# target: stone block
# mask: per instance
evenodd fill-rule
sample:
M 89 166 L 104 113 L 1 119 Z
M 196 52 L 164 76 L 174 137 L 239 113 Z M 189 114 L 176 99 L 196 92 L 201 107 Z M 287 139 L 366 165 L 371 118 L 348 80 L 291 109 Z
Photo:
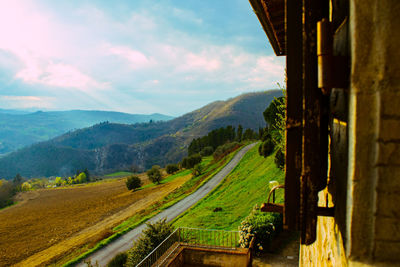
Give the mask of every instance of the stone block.
M 379 146 L 379 150 L 378 165 L 400 165 L 400 143 L 390 142 L 387 143 L 381 142 L 378 143 Z
M 387 193 L 387 191 L 378 191 L 377 196 L 377 200 L 376 207 L 377 205 L 377 210 L 376 212 L 378 217 L 382 215 L 386 217 L 393 218 L 398 218 L 397 223 L 400 224 L 400 195 L 399 195 L 395 193 Z M 399 233 L 400 235 L 400 230 Z
M 400 192 L 400 166 L 382 166 L 378 167 L 378 177 L 379 177 L 377 185 L 377 189 L 380 190 L 388 192 Z
M 376 261 L 400 261 L 400 241 L 398 242 L 390 242 L 377 240 L 375 243 L 374 257 Z
M 375 239 L 390 241 L 398 241 L 400 244 L 400 219 L 398 218 L 388 218 L 381 216 L 378 214 L 376 218 L 375 225 Z
M 384 141 L 387 141 L 400 140 L 400 118 L 399 120 L 395 119 L 381 119 L 380 123 L 379 138 L 380 139 Z M 397 110 L 400 107 L 396 107 Z

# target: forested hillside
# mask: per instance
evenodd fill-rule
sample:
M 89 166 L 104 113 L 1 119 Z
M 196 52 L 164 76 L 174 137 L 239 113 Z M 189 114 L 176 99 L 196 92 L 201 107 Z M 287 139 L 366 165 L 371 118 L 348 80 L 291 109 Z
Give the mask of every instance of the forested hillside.
M 104 111 L 92 111 L 78 110 L 64 111 L 44 112 L 40 111 L 32 113 L 23 113 L 22 111 L 4 110 L 0 110 L 0 154 L 5 154 L 34 143 L 42 141 L 46 141 L 52 138 L 70 131 L 94 125 L 105 121 L 117 123 L 132 124 L 153 121 L 169 120 L 174 117 L 159 114 L 144 115 L 140 114 L 131 114 L 118 112 Z
M 156 164 L 163 165 L 180 161 L 187 153 L 187 148 L 192 140 L 205 135 L 212 130 L 230 125 L 236 127 L 240 124 L 244 129 L 249 128 L 257 131 L 261 127 L 266 126 L 262 113 L 272 100 L 282 94 L 280 90 L 269 91 L 246 94 L 224 101 L 219 101 L 209 104 L 204 107 L 169 121 L 160 122 L 142 123 L 131 125 L 127 125 L 111 123 L 101 123 L 88 128 L 82 129 L 65 134 L 46 142 L 39 143 L 10 154 L 0 159 L 0 178 L 12 178 L 18 173 L 26 177 L 61 175 L 67 175 L 75 173 L 79 169 L 88 169 L 95 174 L 100 174 L 117 170 L 126 170 L 133 166 L 143 170 Z

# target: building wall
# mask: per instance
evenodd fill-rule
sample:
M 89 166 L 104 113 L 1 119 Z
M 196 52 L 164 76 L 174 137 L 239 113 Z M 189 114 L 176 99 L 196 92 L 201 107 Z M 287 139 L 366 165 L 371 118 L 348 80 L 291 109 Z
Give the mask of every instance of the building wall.
M 348 159 L 347 181 L 337 188 L 320 192 L 320 205 L 325 205 L 326 196 L 333 199 L 331 204 L 336 203 L 336 218 L 318 217 L 317 241 L 309 246 L 302 246 L 300 250 L 300 266 L 400 266 L 400 31 L 400 0 L 350 0 L 349 28 L 351 61 L 349 98 L 348 99 L 348 121 L 342 122 L 348 125 Z M 346 201 L 335 201 L 338 194 Z M 335 161 L 336 154 L 332 154 L 331 163 Z M 334 180 L 334 175 L 329 178 Z

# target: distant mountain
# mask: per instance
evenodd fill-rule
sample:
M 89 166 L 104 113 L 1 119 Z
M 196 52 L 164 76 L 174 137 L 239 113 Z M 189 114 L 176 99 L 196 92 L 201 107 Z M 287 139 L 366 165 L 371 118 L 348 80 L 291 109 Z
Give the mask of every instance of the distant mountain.
M 0 177 L 10 178 L 19 172 L 22 176 L 31 177 L 61 175 L 70 175 L 81 169 L 87 168 L 93 173 L 97 174 L 126 169 L 133 165 L 145 170 L 155 164 L 164 165 L 168 163 L 180 161 L 186 154 L 188 144 L 195 138 L 200 137 L 217 128 L 232 125 L 236 127 L 240 124 L 245 128 L 251 128 L 255 130 L 265 125 L 262 113 L 273 99 L 282 95 L 280 90 L 269 91 L 245 94 L 223 101 L 217 101 L 177 118 L 167 121 L 156 121 L 149 123 L 141 123 L 129 125 L 104 122 L 90 127 L 70 132 L 47 141 L 30 146 L 0 158 Z
M 17 110 L 0 110 L 0 154 L 9 153 L 25 146 L 52 138 L 70 131 L 94 125 L 105 121 L 119 123 L 130 124 L 153 121 L 163 121 L 172 119 L 173 117 L 165 115 L 159 114 L 144 115 L 140 114 L 130 114 L 118 112 L 104 111 L 91 111 L 81 110 L 61 111 L 45 112 L 39 111 L 27 114 Z

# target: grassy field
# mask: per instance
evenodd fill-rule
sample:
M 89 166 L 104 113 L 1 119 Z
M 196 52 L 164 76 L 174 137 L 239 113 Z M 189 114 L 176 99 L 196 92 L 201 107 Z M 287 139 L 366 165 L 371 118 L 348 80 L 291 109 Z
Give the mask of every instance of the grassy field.
M 282 185 L 284 181 L 284 173 L 274 165 L 274 155 L 264 158 L 258 155 L 258 144 L 247 153 L 238 165 L 224 181 L 213 191 L 201 201 L 181 216 L 174 221 L 174 225 L 188 227 L 212 229 L 237 230 L 241 222 L 250 212 L 255 204 L 260 204 L 267 201 L 269 189 L 269 181 L 276 180 Z M 281 189 L 277 194 L 277 201 L 283 201 L 283 192 Z
M 190 179 L 191 175 L 186 171 L 165 179 L 161 185 L 153 185 L 142 175 L 145 185 L 142 189 L 134 192 L 128 191 L 125 185 L 125 179 L 116 179 L 88 184 L 61 188 L 38 190 L 25 192 L 19 195 L 18 204 L 0 211 L 0 266 L 8 266 L 26 260 L 20 266 L 34 266 L 39 263 L 57 260 L 57 258 L 83 247 L 90 247 L 113 233 L 112 229 L 131 216 L 161 200 L 170 193 Z
M 105 177 L 116 177 L 129 176 L 135 174 L 131 172 L 121 171 L 120 172 L 116 172 L 109 174 L 105 175 Z

